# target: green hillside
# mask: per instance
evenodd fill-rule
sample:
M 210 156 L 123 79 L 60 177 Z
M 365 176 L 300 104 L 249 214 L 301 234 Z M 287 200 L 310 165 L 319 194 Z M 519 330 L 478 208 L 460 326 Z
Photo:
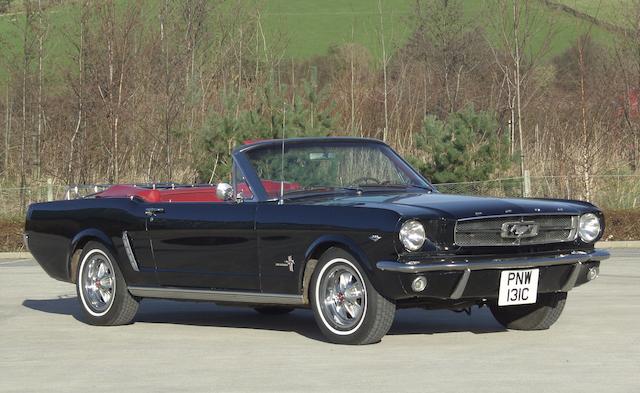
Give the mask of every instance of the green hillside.
M 263 18 L 265 27 L 272 39 L 283 35 L 288 43 L 286 55 L 296 58 L 305 58 L 326 53 L 331 46 L 354 41 L 367 47 L 375 57 L 380 57 L 380 17 L 377 0 L 326 0 L 321 2 L 313 0 L 270 0 L 264 3 Z M 550 55 L 559 53 L 572 45 L 576 38 L 590 29 L 593 38 L 604 43 L 612 39 L 612 35 L 604 29 L 587 23 L 564 12 L 551 10 L 539 2 L 535 2 L 532 9 L 541 25 L 533 45 L 539 45 L 545 34 L 543 23 L 552 25 L 557 32 L 551 45 Z M 382 0 L 383 22 L 387 46 L 392 48 L 402 44 L 411 33 L 414 27 L 411 18 L 416 0 Z M 575 2 L 579 10 L 594 16 L 605 15 L 611 19 L 622 6 L 632 0 L 565 0 L 566 5 L 571 6 Z M 483 0 L 464 0 L 464 15 L 472 21 L 480 21 L 489 32 L 492 28 L 491 17 L 495 17 L 496 11 L 492 2 Z
M 411 18 L 416 0 L 382 0 L 382 19 L 379 12 L 378 0 L 272 0 L 264 1 L 244 0 L 255 4 L 260 11 L 260 18 L 267 43 L 271 46 L 284 47 L 284 56 L 297 59 L 303 59 L 326 53 L 331 46 L 354 41 L 369 49 L 375 59 L 381 56 L 381 18 L 386 43 L 389 52 L 403 44 L 414 28 Z M 590 24 L 565 12 L 551 10 L 540 2 L 535 2 L 533 8 L 541 25 L 532 44 L 535 49 L 545 34 L 545 24 L 553 25 L 557 32 L 551 45 L 551 55 L 560 53 L 572 44 L 578 36 L 589 29 L 596 40 L 607 43 L 613 39 L 612 33 L 601 27 Z M 46 50 L 47 54 L 46 62 L 60 66 L 66 63 L 72 48 L 66 38 L 77 29 L 76 16 L 77 8 L 68 3 L 50 8 L 47 17 L 50 26 L 47 36 Z M 18 2 L 14 2 L 11 15 L 0 15 L 0 57 L 10 58 L 17 55 L 10 50 L 21 47 L 21 30 L 24 23 Z M 613 21 L 617 12 L 632 0 L 563 0 L 562 3 L 594 16 Z M 480 0 L 464 0 L 465 17 L 478 22 L 491 34 L 491 18 L 498 14 L 491 2 Z M 157 19 L 153 14 L 157 11 L 152 1 L 147 14 L 149 23 L 156 23 Z M 5 80 L 6 70 L 0 69 L 0 78 Z
M 615 24 L 624 23 L 626 8 L 633 3 L 633 0 L 556 0 L 557 3 L 563 4 L 601 20 Z
M 263 15 L 265 27 L 273 39 L 282 33 L 288 42 L 287 55 L 297 58 L 305 58 L 326 53 L 329 47 L 353 41 L 362 44 L 378 57 L 381 52 L 381 20 L 377 0 L 325 0 L 321 1 L 309 0 L 271 0 L 264 3 Z M 415 0 L 383 0 L 382 5 L 382 26 L 387 46 L 392 47 L 401 44 L 411 32 L 410 16 Z

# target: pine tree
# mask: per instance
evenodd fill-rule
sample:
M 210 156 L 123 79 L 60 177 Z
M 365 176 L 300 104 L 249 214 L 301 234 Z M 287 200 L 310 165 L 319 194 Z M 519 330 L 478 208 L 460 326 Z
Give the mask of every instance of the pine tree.
M 493 114 L 485 111 L 476 112 L 472 107 L 459 112 L 451 113 L 445 121 L 440 120 L 433 116 L 425 118 L 423 129 L 417 136 L 416 140 L 418 149 L 422 151 L 422 160 L 413 160 L 421 172 L 435 183 L 488 180 L 495 175 L 508 169 L 512 163 L 512 158 L 508 154 L 509 143 L 507 135 L 500 135 L 498 124 Z

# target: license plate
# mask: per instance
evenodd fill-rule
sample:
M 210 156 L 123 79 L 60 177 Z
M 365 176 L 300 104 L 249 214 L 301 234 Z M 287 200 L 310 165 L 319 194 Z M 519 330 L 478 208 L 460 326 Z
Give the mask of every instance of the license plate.
M 536 302 L 537 298 L 537 293 L 539 273 L 539 269 L 530 269 L 528 270 L 507 270 L 501 272 L 499 293 L 498 306 L 503 306 L 527 304 L 532 304 Z

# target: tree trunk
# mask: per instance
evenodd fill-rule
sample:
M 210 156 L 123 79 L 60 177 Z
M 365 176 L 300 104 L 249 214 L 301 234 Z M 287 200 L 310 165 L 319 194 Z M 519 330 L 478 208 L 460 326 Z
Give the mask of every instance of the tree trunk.
M 383 80 L 384 102 L 384 120 L 383 141 L 386 143 L 388 139 L 388 95 L 387 72 L 387 61 L 385 44 L 383 19 L 382 6 L 381 0 L 378 0 L 378 7 L 380 18 L 380 35 L 382 51 Z
M 170 138 L 171 118 L 171 92 L 169 68 L 169 52 L 168 41 L 165 30 L 165 19 L 168 13 L 168 0 L 165 0 L 163 10 L 160 16 L 160 38 L 164 64 L 164 94 L 165 102 L 164 115 L 165 143 L 167 175 L 167 180 L 169 183 L 172 179 L 171 154 L 171 142 Z
M 20 208 L 22 212 L 26 205 L 25 195 L 26 179 L 26 142 L 28 130 L 27 129 L 27 94 L 29 82 L 28 79 L 28 71 L 31 59 L 29 36 L 30 29 L 32 28 L 32 11 L 30 2 L 26 1 L 25 4 L 26 8 L 25 23 L 23 35 L 23 58 L 22 81 L 22 130 L 20 150 Z
M 6 101 L 5 128 L 4 143 L 4 161 L 3 176 L 6 183 L 9 177 L 9 149 L 11 129 L 11 108 L 12 106 L 9 92 L 10 90 L 10 80 L 7 78 Z
M 78 71 L 79 77 L 78 100 L 78 111 L 76 124 L 70 143 L 70 150 L 69 161 L 67 171 L 67 179 L 68 184 L 72 184 L 74 182 L 73 169 L 74 159 L 76 148 L 77 139 L 80 132 L 83 121 L 84 109 L 84 91 L 85 87 L 84 78 L 84 49 L 85 23 L 87 2 L 85 1 L 82 6 L 80 25 L 80 32 L 78 54 Z M 81 162 L 81 168 L 84 163 Z
M 43 122 L 43 71 L 43 50 L 44 30 L 42 18 L 42 9 L 41 0 L 38 0 L 38 24 L 39 28 L 38 35 L 38 86 L 37 109 L 37 127 L 33 142 L 33 163 L 34 171 L 33 176 L 37 182 L 41 176 L 41 142 Z
M 351 75 L 350 96 L 350 102 L 351 106 L 350 115 L 350 129 L 352 133 L 355 132 L 355 88 L 354 55 L 355 44 L 354 41 L 354 27 L 352 23 L 352 30 L 350 58 L 350 71 Z

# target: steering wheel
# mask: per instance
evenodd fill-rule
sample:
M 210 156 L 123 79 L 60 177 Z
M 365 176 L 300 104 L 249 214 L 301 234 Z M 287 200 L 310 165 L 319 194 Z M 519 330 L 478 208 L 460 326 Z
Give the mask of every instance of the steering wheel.
M 357 178 L 351 183 L 357 186 L 357 185 L 378 184 L 382 184 L 381 181 L 375 178 L 366 176 L 362 176 L 364 177 Z

